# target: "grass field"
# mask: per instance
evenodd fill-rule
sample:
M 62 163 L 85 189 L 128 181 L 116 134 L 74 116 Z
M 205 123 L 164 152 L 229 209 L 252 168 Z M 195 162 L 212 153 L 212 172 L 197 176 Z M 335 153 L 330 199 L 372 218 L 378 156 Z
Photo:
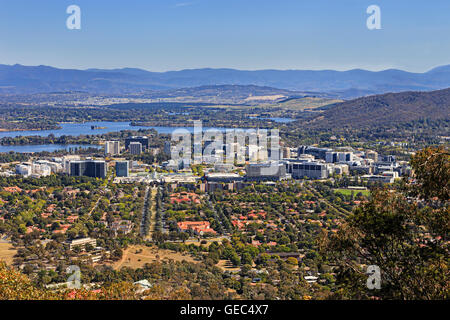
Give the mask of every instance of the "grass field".
M 124 250 L 122 259 L 111 266 L 116 270 L 117 270 L 123 267 L 128 267 L 134 269 L 143 267 L 146 263 L 150 263 L 155 262 L 159 260 L 162 261 L 166 260 L 181 261 L 196 262 L 193 257 L 187 254 L 180 253 L 169 250 L 163 250 L 156 247 L 149 247 L 141 245 L 134 245 L 125 250 Z
M 0 243 L 0 261 L 3 261 L 10 265 L 12 264 L 14 255 L 16 254 L 17 250 L 15 250 L 12 244 L 8 243 Z
M 355 196 L 359 193 L 362 193 L 364 197 L 365 195 L 366 197 L 370 196 L 370 191 L 368 190 L 364 190 L 346 189 L 334 189 L 335 194 L 336 193 L 340 193 L 344 195 L 351 195 L 352 193 L 353 192 Z
M 305 98 L 293 99 L 273 105 L 271 106 L 279 107 L 285 110 L 299 111 L 303 111 L 308 109 L 311 110 L 331 104 L 342 102 L 343 100 L 330 99 L 324 98 L 319 98 L 307 97 Z

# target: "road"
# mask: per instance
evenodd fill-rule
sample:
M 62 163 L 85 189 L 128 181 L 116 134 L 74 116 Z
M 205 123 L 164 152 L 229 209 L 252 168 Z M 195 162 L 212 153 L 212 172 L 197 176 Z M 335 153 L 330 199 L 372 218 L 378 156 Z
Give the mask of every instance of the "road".
M 97 207 L 99 203 L 103 197 L 104 196 L 100 196 L 93 207 L 88 214 L 90 217 L 92 214 L 92 213 Z
M 142 211 L 142 217 L 140 227 L 140 234 L 144 239 L 147 238 L 147 233 L 145 229 L 145 222 L 147 218 L 148 210 L 149 202 L 148 204 L 149 196 L 150 186 L 147 186 L 145 191 L 144 204 Z
M 305 185 L 306 189 L 310 191 L 312 193 L 321 201 L 325 203 L 336 210 L 336 211 L 344 216 L 346 216 L 350 214 L 351 212 L 341 207 L 337 207 L 337 206 L 331 203 L 320 194 L 317 190 L 312 187 L 308 186 Z
M 157 187 L 153 187 L 152 189 L 151 198 L 151 207 L 150 212 L 151 210 L 150 225 L 150 231 L 148 237 L 149 240 L 152 240 L 152 236 L 155 231 L 156 223 L 156 210 L 155 201 L 157 193 Z

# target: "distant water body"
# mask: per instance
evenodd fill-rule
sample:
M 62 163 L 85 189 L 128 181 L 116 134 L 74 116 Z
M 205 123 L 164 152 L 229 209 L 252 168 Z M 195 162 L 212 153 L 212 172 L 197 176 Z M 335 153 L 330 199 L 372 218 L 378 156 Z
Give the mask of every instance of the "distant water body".
M 131 130 L 148 129 L 152 127 L 131 126 L 130 122 L 86 122 L 84 123 L 60 123 L 61 129 L 51 130 L 27 131 L 12 131 L 0 132 L 0 138 L 8 137 L 31 136 L 41 136 L 46 137 L 52 133 L 55 137 L 68 136 L 91 135 L 105 134 L 107 133 L 118 132 L 124 130 Z M 100 129 L 91 129 L 92 126 L 98 127 Z
M 192 133 L 193 133 L 194 129 L 193 127 L 166 127 L 144 126 L 132 126 L 130 122 L 87 122 L 85 123 L 60 123 L 61 129 L 51 130 L 29 131 L 10 131 L 0 132 L 0 139 L 7 137 L 34 136 L 39 136 L 46 137 L 52 134 L 56 137 L 67 136 L 92 135 L 96 135 L 122 131 L 123 130 L 132 130 L 136 131 L 142 129 L 154 129 L 161 134 L 170 134 L 177 129 L 185 129 Z M 26 153 L 47 151 L 50 152 L 77 147 L 88 148 L 88 147 L 101 148 L 101 146 L 95 145 L 59 145 L 52 144 L 48 145 L 30 145 L 0 146 L 0 153 L 13 151 L 20 153 Z M 208 127 L 204 127 L 203 130 L 213 129 Z M 223 131 L 227 129 L 221 127 L 219 130 Z M 99 128 L 97 129 L 91 129 L 92 126 Z
M 96 135 L 122 131 L 123 130 L 132 130 L 136 131 L 142 129 L 146 130 L 150 129 L 154 129 L 161 134 L 169 134 L 178 129 L 186 129 L 191 132 L 193 132 L 193 126 L 189 127 L 174 127 L 142 126 L 132 126 L 130 122 L 87 122 L 83 123 L 60 123 L 61 129 L 51 130 L 27 131 L 10 131 L 0 132 L 0 138 L 10 137 L 31 136 L 39 136 L 46 137 L 52 133 L 55 137 L 68 136 L 91 135 Z M 212 128 L 206 127 L 202 129 L 207 130 Z M 99 128 L 92 130 L 91 126 Z M 217 130 L 225 130 L 225 128 L 221 128 Z
M 267 118 L 269 119 L 275 121 L 273 122 L 283 123 L 287 123 L 295 121 L 295 119 L 289 118 L 284 118 L 274 117 L 272 118 Z
M 102 147 L 98 145 L 74 145 L 72 144 L 68 145 L 48 144 L 46 145 L 31 145 L 9 146 L 0 146 L 0 153 L 8 153 L 12 151 L 18 153 L 27 153 L 44 152 L 42 151 L 51 152 L 65 150 L 69 151 L 69 149 L 80 148 L 86 149 L 89 148 L 94 148 L 99 149 Z
M 296 120 L 291 118 L 273 117 L 268 118 L 258 117 L 253 117 L 251 116 L 248 118 L 252 119 L 269 120 L 271 120 L 278 123 L 287 123 L 295 121 Z

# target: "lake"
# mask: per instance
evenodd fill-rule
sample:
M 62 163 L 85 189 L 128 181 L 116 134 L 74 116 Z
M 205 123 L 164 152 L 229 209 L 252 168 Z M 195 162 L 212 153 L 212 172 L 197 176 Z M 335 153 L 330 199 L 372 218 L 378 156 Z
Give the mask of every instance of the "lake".
M 289 118 L 273 117 L 271 118 L 267 118 L 275 122 L 280 123 L 287 123 L 295 121 L 296 119 Z
M 136 131 L 142 129 L 154 129 L 161 134 L 169 134 L 180 127 L 169 127 L 147 126 L 131 126 L 131 122 L 88 122 L 84 123 L 60 123 L 61 129 L 51 130 L 29 131 L 10 131 L 0 132 L 0 138 L 26 136 L 39 136 L 46 137 L 51 134 L 52 134 L 56 137 L 64 136 L 96 135 L 122 131 L 123 130 L 132 130 Z M 193 126 L 189 127 L 181 127 L 193 132 Z M 92 131 L 91 126 L 101 127 Z M 211 129 L 209 127 L 202 128 L 205 130 Z M 221 131 L 226 130 L 225 128 L 220 128 Z
M 260 117 L 248 117 L 251 119 L 269 120 L 271 120 L 278 123 L 287 123 L 295 121 L 296 119 L 289 118 L 275 117 L 266 118 Z
M 0 145 L 0 153 L 8 153 L 12 151 L 19 153 L 30 153 L 47 151 L 48 152 L 52 152 L 60 150 L 68 150 L 71 148 L 81 148 L 85 149 L 89 147 L 99 149 L 103 146 L 95 145 L 74 145 L 72 144 L 68 145 L 48 144 L 46 145 L 31 145 L 9 146 L 4 146 Z
M 193 134 L 195 128 L 191 127 L 163 127 L 141 126 L 131 126 L 130 122 L 87 122 L 85 123 L 61 123 L 61 129 L 53 130 L 27 131 L 10 131 L 0 132 L 0 138 L 10 137 L 31 136 L 41 136 L 46 137 L 51 134 L 52 134 L 56 137 L 64 136 L 95 135 L 117 132 L 124 130 L 155 129 L 159 134 L 169 134 L 178 129 L 186 129 Z M 8 152 L 12 151 L 20 153 L 31 152 L 39 152 L 46 151 L 51 152 L 64 149 L 68 150 L 68 148 L 81 147 L 86 148 L 91 145 L 51 145 L 32 145 L 0 146 L 0 153 Z M 91 126 L 101 127 L 92 131 Z M 90 146 L 96 148 L 101 148 L 101 146 L 94 145 Z M 203 130 L 213 129 L 208 127 L 204 127 Z M 221 128 L 217 130 L 223 131 L 227 128 Z
M 52 134 L 56 137 L 59 137 L 64 135 L 68 136 L 91 135 L 106 134 L 104 133 L 118 132 L 124 130 L 131 130 L 148 129 L 152 127 L 132 126 L 131 127 L 130 122 L 87 122 L 85 123 L 60 123 L 61 129 L 51 130 L 29 131 L 12 131 L 0 132 L 0 138 L 8 137 L 29 136 L 41 136 L 45 137 Z M 98 129 L 92 130 L 90 126 L 104 127 L 104 129 Z

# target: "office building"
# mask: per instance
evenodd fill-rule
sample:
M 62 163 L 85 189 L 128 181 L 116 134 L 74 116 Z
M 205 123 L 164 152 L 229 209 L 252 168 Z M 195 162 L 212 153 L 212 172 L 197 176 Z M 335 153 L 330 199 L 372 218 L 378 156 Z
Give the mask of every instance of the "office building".
M 164 170 L 171 171 L 177 171 L 181 169 L 182 165 L 182 161 L 176 161 L 172 159 L 169 160 L 162 163 L 162 167 Z
M 349 174 L 349 166 L 346 164 L 332 164 L 334 165 L 330 165 L 330 168 L 329 173 L 334 174 L 340 175 L 344 175 Z
M 80 247 L 83 249 L 85 249 L 86 245 L 91 245 L 94 249 L 97 245 L 96 239 L 88 238 L 82 238 L 80 239 L 68 240 L 66 243 L 68 246 L 70 250 L 72 250 L 76 247 Z
M 386 155 L 388 156 L 383 156 L 382 159 L 383 162 L 396 162 L 396 156 L 392 155 Z
M 231 163 L 215 163 L 214 168 L 215 171 L 218 172 L 230 172 L 235 169 L 235 166 Z
M 63 172 L 67 174 L 70 174 L 70 163 L 74 161 L 78 161 L 81 160 L 80 156 L 72 155 L 67 155 L 62 158 L 63 168 Z
M 147 150 L 149 147 L 149 138 L 146 136 L 133 136 L 125 139 L 125 149 L 128 150 L 130 149 L 130 144 L 134 142 L 140 143 L 142 147 L 142 150 Z
M 312 146 L 300 146 L 298 149 L 297 153 L 299 157 L 302 154 L 308 154 L 313 156 L 317 159 L 320 159 L 325 160 L 326 158 L 326 154 L 327 152 L 331 152 L 334 150 L 327 148 L 320 148 Z
M 130 154 L 135 155 L 140 155 L 142 153 L 143 147 L 141 143 L 137 142 L 132 142 L 129 144 L 129 148 Z
M 247 152 L 246 152 L 249 161 L 254 162 L 258 161 L 258 153 L 259 149 L 257 145 L 248 145 L 247 148 Z
M 32 165 L 28 163 L 24 163 L 16 165 L 15 170 L 16 170 L 16 174 L 21 175 L 25 177 L 27 177 L 31 175 L 32 173 Z
M 120 153 L 120 142 L 118 141 L 108 141 L 106 142 L 105 143 L 105 155 L 119 155 Z
M 164 146 L 164 153 L 167 155 L 171 155 L 171 142 L 169 141 L 165 141 Z
M 347 162 L 352 162 L 353 160 L 353 153 L 351 152 L 326 152 L 325 157 L 326 162 L 328 163 Z
M 349 171 L 351 175 L 359 175 L 363 174 L 365 175 L 369 175 L 373 173 L 373 167 L 369 165 L 352 165 L 354 166 L 349 166 Z
M 222 182 L 226 183 L 230 182 L 243 181 L 243 177 L 238 174 L 232 173 L 209 173 L 205 175 L 205 177 L 206 181 L 211 182 Z
M 291 174 L 293 179 L 301 179 L 305 178 L 316 179 L 324 179 L 328 178 L 328 169 L 326 163 L 312 162 L 299 162 L 289 161 L 287 164 L 287 172 Z
M 41 177 L 50 176 L 52 172 L 52 170 L 50 166 L 44 161 L 37 161 L 33 163 L 24 163 L 16 165 L 15 169 L 17 174 L 27 177 L 31 176 L 34 177 Z
M 286 172 L 286 168 L 284 164 L 277 161 L 272 161 L 264 163 L 250 164 L 246 166 L 246 180 L 251 181 L 276 181 L 288 178 L 287 177 Z
M 115 163 L 116 175 L 118 177 L 129 177 L 129 162 L 127 161 L 118 161 Z
M 70 176 L 85 176 L 99 178 L 106 178 L 107 172 L 106 161 L 84 160 L 86 161 L 70 161 Z
M 50 176 L 52 172 L 51 167 L 46 164 L 42 164 L 34 163 L 32 165 L 32 174 L 36 176 L 37 177 L 41 177 Z
M 395 179 L 396 179 L 394 175 L 391 173 L 386 172 L 381 175 L 365 175 L 361 176 L 361 179 L 368 182 L 375 183 L 394 183 Z
M 60 162 L 43 160 L 38 160 L 34 161 L 34 164 L 37 165 L 44 166 L 48 166 L 50 169 L 52 174 L 53 173 L 59 173 L 63 172 L 63 168 L 62 161 L 61 159 L 56 159 Z M 44 170 L 46 170 L 45 168 Z

